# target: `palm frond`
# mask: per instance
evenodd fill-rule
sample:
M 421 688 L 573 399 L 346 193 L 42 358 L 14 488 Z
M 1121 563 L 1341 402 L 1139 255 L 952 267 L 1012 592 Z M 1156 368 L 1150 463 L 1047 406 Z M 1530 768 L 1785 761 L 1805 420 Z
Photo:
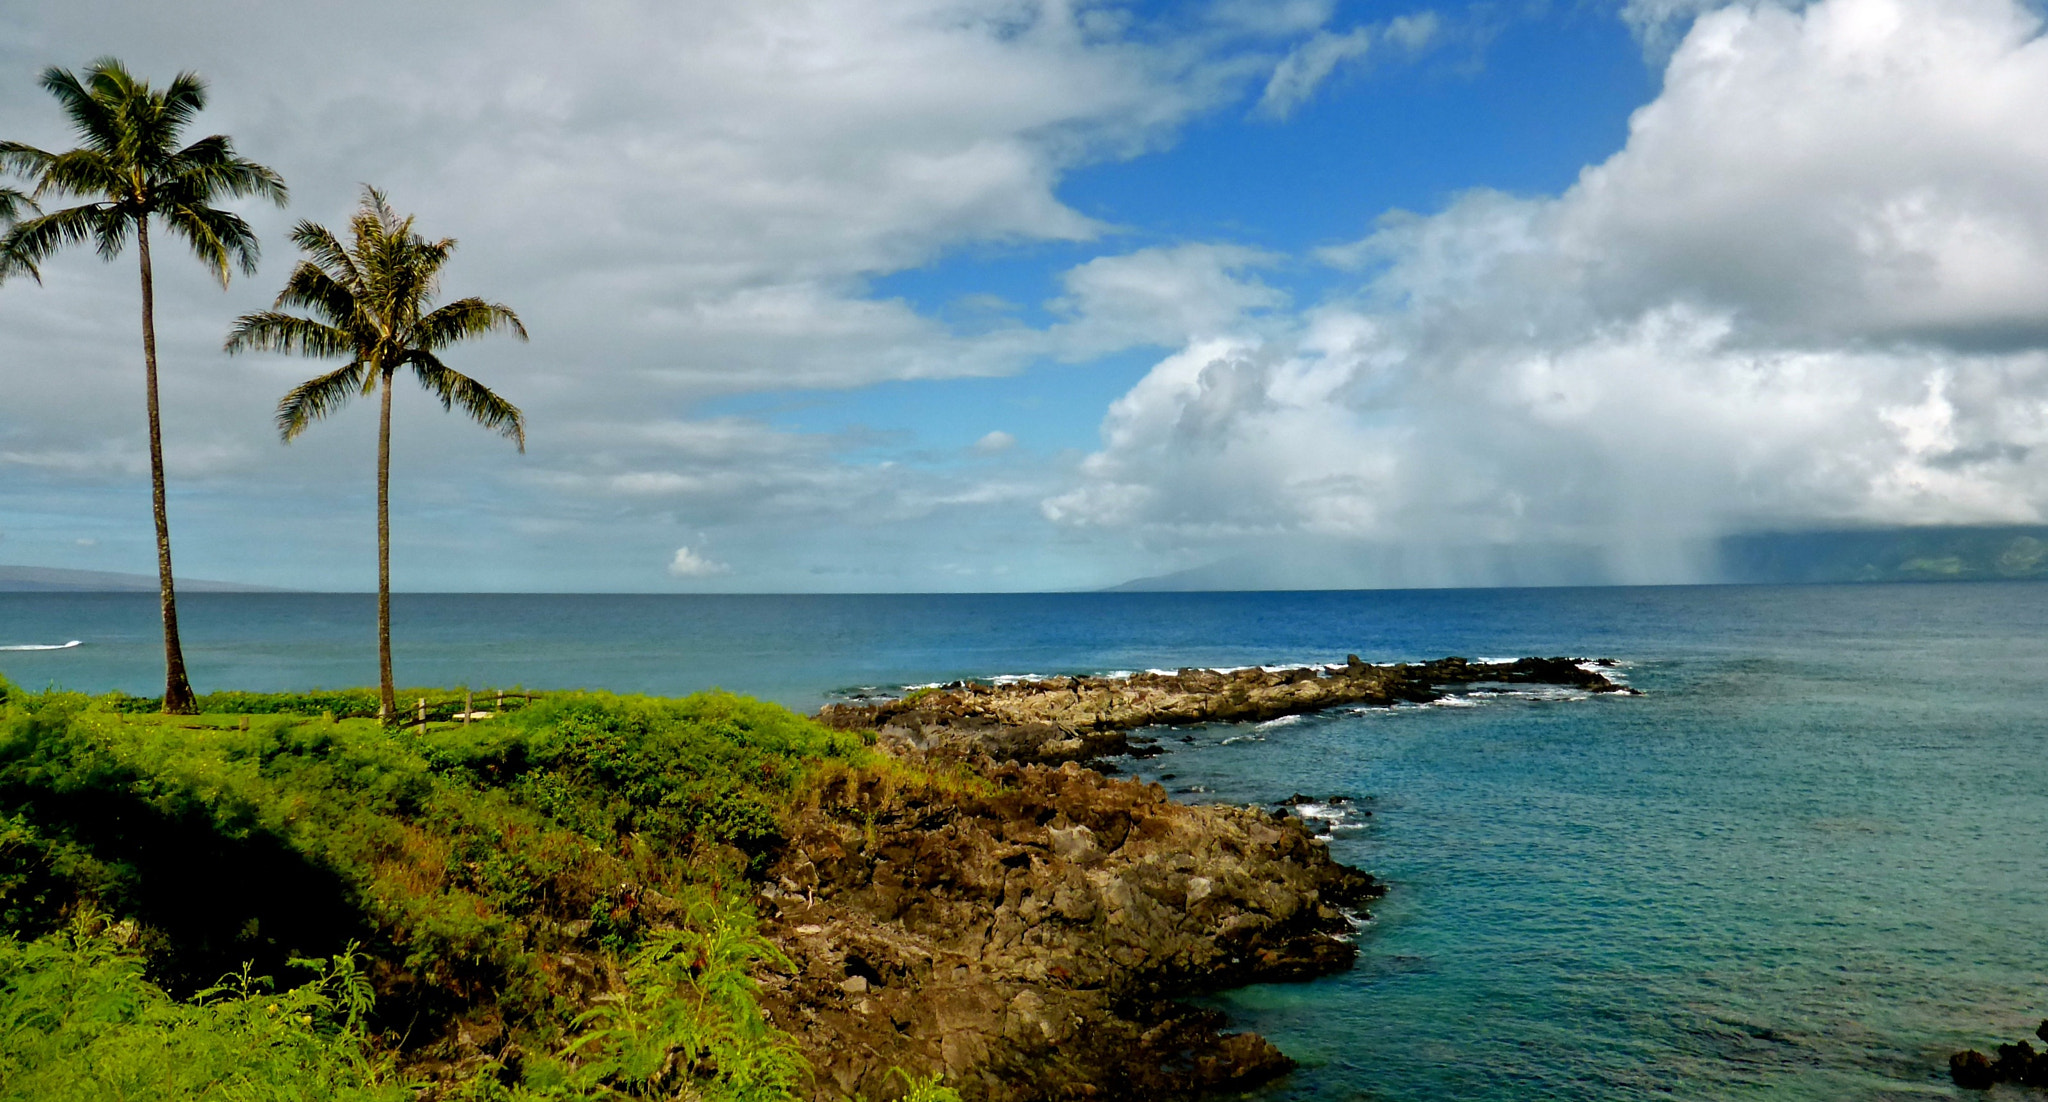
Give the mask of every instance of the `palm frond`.
M 277 311 L 264 311 L 244 315 L 236 321 L 224 345 L 224 351 L 232 354 L 248 351 L 264 351 L 315 357 L 328 357 L 351 354 L 355 350 L 351 335 L 346 330 L 306 318 Z
M 282 439 L 288 443 L 305 430 L 312 422 L 323 418 L 339 409 L 360 391 L 365 391 L 374 381 L 365 362 L 356 360 L 335 371 L 300 384 L 291 391 L 280 401 L 275 418 Z
M 106 204 L 89 204 L 55 211 L 15 223 L 0 244 L 0 252 L 16 264 L 34 267 L 66 245 L 89 241 L 95 242 L 103 254 L 107 253 L 106 245 L 110 239 L 124 244 L 127 220 Z
M 236 156 L 230 139 L 223 135 L 213 135 L 185 147 L 170 158 L 161 188 L 178 196 L 179 202 L 204 203 L 224 198 L 265 197 L 281 207 L 287 204 L 289 191 L 282 178 L 273 169 Z
M 327 227 L 302 219 L 294 227 L 290 234 L 292 241 L 308 256 L 308 261 L 353 295 L 362 295 L 365 290 L 363 277 L 355 259 Z M 285 304 L 282 295 L 277 305 Z
M 469 297 L 442 306 L 421 319 L 418 324 L 418 344 L 423 348 L 431 350 L 443 348 L 461 339 L 502 331 L 509 331 L 523 341 L 529 339 L 521 321 L 511 309 L 501 304 L 487 302 L 478 297 Z
M 162 122 L 165 128 L 164 146 L 168 147 L 175 143 L 176 137 L 205 107 L 207 100 L 207 87 L 204 80 L 191 71 L 179 72 L 164 89 L 160 96 Z
M 70 118 L 75 131 L 88 146 L 103 152 L 112 152 L 119 143 L 117 124 L 108 106 L 85 88 L 74 74 L 60 67 L 52 66 L 44 70 L 39 83 L 59 101 L 61 110 Z
M 119 163 L 112 157 L 98 150 L 81 148 L 54 155 L 44 164 L 37 180 L 37 195 L 52 193 L 112 202 L 133 201 L 133 180 L 121 171 Z
M 11 226 L 25 213 L 37 209 L 27 195 L 13 188 L 0 187 L 0 226 Z M 26 274 L 40 284 L 40 273 L 35 263 L 18 256 L 8 249 L 6 240 L 0 237 L 0 284 L 17 274 Z
M 0 224 L 11 224 L 19 219 L 23 212 L 35 210 L 35 204 L 27 195 L 13 188 L 0 186 Z
M 412 218 L 400 220 L 389 204 L 387 193 L 366 183 L 363 187 L 363 197 L 359 205 L 358 218 L 369 217 L 381 231 L 387 235 L 393 232 L 410 232 Z
M 343 329 L 357 329 L 362 327 L 361 304 L 355 294 L 312 261 L 300 261 L 293 269 L 274 304 L 275 309 L 304 308 L 324 317 L 328 324 Z
M 415 352 L 410 361 L 416 377 L 423 387 L 440 400 L 445 411 L 460 407 L 468 417 L 483 427 L 496 430 L 516 443 L 520 451 L 524 451 L 524 420 L 521 411 L 477 381 L 448 367 L 427 351 Z
M 231 262 L 248 275 L 254 275 L 260 255 L 260 247 L 255 234 L 246 221 L 232 212 L 200 205 L 180 205 L 161 211 L 167 228 L 186 239 L 194 253 L 211 268 L 223 288 L 229 283 Z
M 0 169 L 32 179 L 39 179 L 44 168 L 55 155 L 24 143 L 9 141 L 0 141 Z

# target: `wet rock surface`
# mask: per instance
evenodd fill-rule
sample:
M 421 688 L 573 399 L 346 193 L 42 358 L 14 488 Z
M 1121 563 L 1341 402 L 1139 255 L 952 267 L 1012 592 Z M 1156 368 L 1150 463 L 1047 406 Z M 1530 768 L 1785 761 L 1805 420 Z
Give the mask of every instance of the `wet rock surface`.
M 1145 672 L 1126 677 L 1060 677 L 995 684 L 970 681 L 917 691 L 897 701 L 828 704 L 817 717 L 835 728 L 875 730 L 885 747 L 931 755 L 1051 764 L 1126 754 L 1135 749 L 1125 733 L 1141 727 L 1219 722 L 1257 722 L 1344 705 L 1388 705 L 1439 700 L 1451 688 L 1483 683 L 1556 685 L 1598 693 L 1635 693 L 1600 671 L 1613 663 L 1572 658 L 1524 658 L 1509 662 L 1477 663 L 1456 656 L 1422 664 L 1374 665 L 1351 655 L 1345 664 L 1274 670 L 1255 667 L 1231 671 L 1183 669 L 1173 673 Z
M 1973 1049 L 1955 1053 L 1949 1059 L 1951 1078 L 1960 1089 L 1987 1090 L 2000 1082 L 2038 1088 L 2048 1088 L 2048 1052 L 2036 1052 L 2029 1042 L 2023 1040 L 2017 1043 L 1997 1046 L 1994 1057 Z M 2048 1043 L 2048 1020 L 2044 1020 L 2036 1030 L 2036 1037 Z
M 769 870 L 761 904 L 766 930 L 788 954 L 792 968 L 764 977 L 763 997 L 774 1023 L 796 1037 L 816 1071 L 815 1098 L 894 1097 L 902 1088 L 892 1069 L 941 1072 L 966 1098 L 994 1102 L 1079 1099 L 1176 1099 L 1260 1082 L 1290 1069 L 1292 1062 L 1261 1036 L 1226 1033 L 1220 1016 L 1173 1000 L 1246 983 L 1304 978 L 1350 967 L 1356 913 L 1384 890 L 1370 875 L 1334 862 L 1299 823 L 1255 808 L 1175 805 L 1158 786 L 1112 779 L 1070 764 L 1059 767 L 984 764 L 945 783 L 910 782 L 889 771 L 850 774 L 826 783 L 789 827 L 781 858 Z

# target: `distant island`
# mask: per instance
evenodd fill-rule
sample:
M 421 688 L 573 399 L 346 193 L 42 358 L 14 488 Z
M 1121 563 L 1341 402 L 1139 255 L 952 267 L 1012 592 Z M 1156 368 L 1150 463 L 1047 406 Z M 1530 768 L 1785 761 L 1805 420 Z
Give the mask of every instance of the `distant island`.
M 38 567 L 0 565 L 0 592 L 156 592 L 159 587 L 156 575 Z M 288 592 L 278 588 L 196 579 L 181 578 L 176 582 L 179 591 L 198 593 L 265 593 Z
M 2048 525 L 1907 527 L 1739 533 L 1698 545 L 1671 566 L 1671 582 L 1703 584 L 1805 584 L 2048 579 Z M 1110 592 L 1161 592 L 1624 585 L 1600 547 L 1559 544 L 1533 544 L 1422 549 L 1390 545 L 1328 541 L 1300 546 L 1284 546 L 1161 575 L 1137 578 L 1108 588 Z

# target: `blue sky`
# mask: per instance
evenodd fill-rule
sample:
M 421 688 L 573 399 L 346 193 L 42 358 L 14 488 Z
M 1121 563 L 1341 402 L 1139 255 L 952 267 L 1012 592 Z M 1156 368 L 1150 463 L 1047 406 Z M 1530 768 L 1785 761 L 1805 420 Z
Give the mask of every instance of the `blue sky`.
M 190 67 L 213 83 L 205 130 L 222 129 L 293 184 L 290 211 L 249 210 L 268 246 L 263 271 L 220 292 L 190 262 L 159 261 L 174 529 L 181 574 L 323 590 L 371 585 L 370 408 L 351 409 L 284 448 L 267 427 L 276 397 L 317 365 L 217 352 L 227 322 L 266 303 L 292 260 L 283 232 L 294 217 L 340 223 L 366 180 L 462 246 L 446 290 L 507 301 L 527 318 L 532 344 L 478 343 L 456 361 L 525 407 L 534 428 L 524 457 L 409 393 L 399 400 L 394 554 L 398 588 L 671 591 L 1073 589 L 1199 567 L 1236 585 L 1376 586 L 1707 579 L 1713 541 L 1729 533 L 1870 525 L 2040 522 L 2048 485 L 2048 153 L 2032 120 L 2048 81 L 2036 14 L 2011 0 L 1830 0 L 1795 6 L 1672 1 L 1447 5 L 1234 0 L 1166 5 L 965 0 L 553 4 L 360 5 L 350 13 L 268 5 L 0 0 L 0 130 L 48 146 L 67 139 L 34 74 L 112 52 L 156 80 Z M 143 571 L 151 565 L 131 265 L 76 255 L 0 295 L 0 563 Z M 369 30 L 394 19 L 413 32 L 394 45 Z

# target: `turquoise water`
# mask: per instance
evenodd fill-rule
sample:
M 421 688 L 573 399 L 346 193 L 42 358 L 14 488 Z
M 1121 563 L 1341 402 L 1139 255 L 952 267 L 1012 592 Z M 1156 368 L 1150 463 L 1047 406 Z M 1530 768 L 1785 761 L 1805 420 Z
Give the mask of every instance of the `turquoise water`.
M 1302 1059 L 1303 1070 L 1260 1094 L 1267 1099 L 1878 1099 L 1948 1097 L 1946 1053 L 2029 1035 L 2048 1003 L 2048 584 L 1018 597 L 399 597 L 401 681 L 589 685 L 673 693 L 713 682 L 807 707 L 841 692 L 963 676 L 1340 659 L 1576 653 L 1616 656 L 1642 698 L 1475 695 L 1440 706 L 1326 714 L 1276 724 L 1173 732 L 1161 757 L 1127 765 L 1192 799 L 1270 803 L 1295 792 L 1357 799 L 1331 850 L 1392 882 L 1352 972 L 1310 983 L 1246 989 L 1218 1003 Z M 184 602 L 197 687 L 291 688 L 367 682 L 370 602 L 357 596 L 194 596 Z M 0 652 L 0 672 L 22 684 L 148 690 L 156 680 L 149 598 L 0 594 L 0 645 L 84 640 L 68 652 Z

